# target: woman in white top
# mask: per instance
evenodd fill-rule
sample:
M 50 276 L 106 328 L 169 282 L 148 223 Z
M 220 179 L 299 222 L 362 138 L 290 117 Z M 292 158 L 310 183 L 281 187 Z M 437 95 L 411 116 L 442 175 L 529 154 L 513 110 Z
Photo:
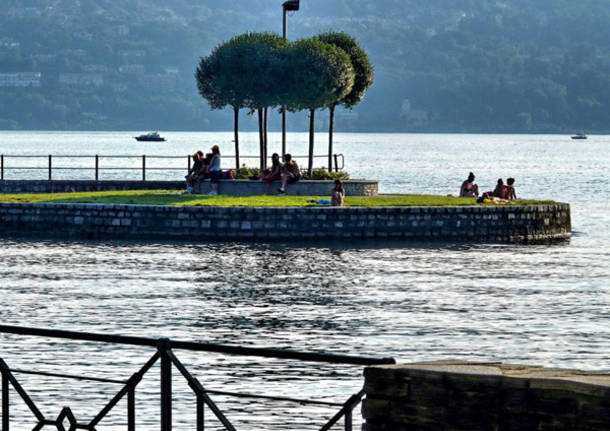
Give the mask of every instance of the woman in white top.
M 210 183 L 211 190 L 209 195 L 218 195 L 218 181 L 222 178 L 220 150 L 218 145 L 214 145 L 211 149 L 213 155 L 212 156 L 209 166 L 210 166 L 209 170 L 211 178 L 211 185 Z

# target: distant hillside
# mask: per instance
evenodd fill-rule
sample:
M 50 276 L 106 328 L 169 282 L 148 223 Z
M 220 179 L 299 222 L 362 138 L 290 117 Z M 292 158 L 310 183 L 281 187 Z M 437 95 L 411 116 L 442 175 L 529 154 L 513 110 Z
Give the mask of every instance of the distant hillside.
M 376 70 L 376 80 L 363 102 L 351 112 L 339 113 L 337 128 L 342 131 L 569 132 L 573 131 L 608 132 L 610 113 L 610 1 L 606 0 L 427 0 L 301 0 L 302 9 L 288 17 L 289 38 L 307 37 L 326 29 L 341 29 L 355 35 L 369 53 Z M 140 129 L 229 130 L 233 122 L 230 113 L 211 111 L 197 93 L 193 75 L 199 56 L 206 56 L 215 45 L 243 31 L 281 31 L 281 0 L 196 0 L 3 0 L 0 4 L 0 129 Z M 291 118 L 291 128 L 306 129 L 305 113 Z M 324 128 L 324 116 L 320 116 L 319 126 Z M 244 127 L 255 127 L 246 118 Z

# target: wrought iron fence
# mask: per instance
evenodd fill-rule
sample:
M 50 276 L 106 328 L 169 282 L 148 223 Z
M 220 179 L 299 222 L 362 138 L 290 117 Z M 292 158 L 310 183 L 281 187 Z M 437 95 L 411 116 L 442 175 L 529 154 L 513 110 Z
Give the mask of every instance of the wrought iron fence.
M 205 408 L 209 409 L 227 431 L 236 431 L 235 427 L 212 399 L 211 395 L 218 395 L 275 401 L 291 402 L 332 407 L 340 407 L 339 411 L 329 419 L 320 427 L 320 431 L 326 431 L 343 419 L 345 431 L 352 431 L 352 411 L 361 401 L 364 394 L 363 389 L 353 395 L 344 403 L 336 403 L 297 398 L 213 390 L 206 389 L 196 377 L 191 374 L 174 353 L 175 350 L 184 350 L 225 354 L 338 364 L 363 365 L 394 364 L 394 358 L 379 358 L 293 351 L 289 350 L 258 348 L 171 340 L 166 338 L 159 339 L 56 330 L 0 325 L 0 333 L 116 344 L 153 347 L 157 350 L 127 381 L 78 375 L 45 372 L 12 368 L 0 357 L 0 370 L 2 385 L 2 431 L 9 431 L 10 423 L 10 391 L 11 387 L 25 403 L 38 422 L 32 431 L 38 431 L 47 425 L 54 426 L 60 431 L 66 431 L 65 421 L 69 423 L 68 431 L 82 429 L 95 431 L 98 425 L 122 399 L 127 398 L 127 431 L 136 431 L 136 389 L 145 374 L 159 361 L 160 365 L 160 431 L 170 431 L 172 427 L 172 372 L 175 368 L 184 378 L 196 397 L 196 431 L 205 431 Z M 26 374 L 118 384 L 122 387 L 111 400 L 88 422 L 79 422 L 69 407 L 64 407 L 55 419 L 45 416 L 15 376 L 19 374 Z
M 101 171 L 140 171 L 142 181 L 146 181 L 148 171 L 189 171 L 191 166 L 191 156 L 150 155 L 35 155 L 10 155 L 0 154 L 0 180 L 5 180 L 5 171 L 47 171 L 49 181 L 53 180 L 53 171 L 92 171 L 94 180 L 99 181 Z M 170 166 L 149 166 L 146 161 L 161 160 L 177 160 L 182 159 L 186 161 L 184 167 Z M 82 159 L 87 160 L 88 166 L 73 166 L 57 165 L 53 162 L 61 159 Z M 344 170 L 344 154 L 333 154 L 335 171 Z M 12 165 L 7 162 L 11 160 L 39 160 L 44 165 Z M 130 160 L 138 164 L 131 166 L 119 166 L 106 163 L 114 159 Z M 259 159 L 259 156 L 239 156 L 243 159 Z M 297 155 L 294 159 L 307 159 L 309 156 Z M 326 158 L 328 155 L 314 155 L 314 158 Z M 234 156 L 224 156 L 228 159 Z

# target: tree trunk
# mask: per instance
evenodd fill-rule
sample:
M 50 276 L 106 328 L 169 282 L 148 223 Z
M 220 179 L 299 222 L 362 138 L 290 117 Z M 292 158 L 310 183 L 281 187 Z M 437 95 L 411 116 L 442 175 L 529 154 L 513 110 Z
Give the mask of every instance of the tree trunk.
M 268 156 L 268 107 L 265 107 L 264 110 L 264 163 L 263 163 L 265 168 L 267 168 Z
M 314 131 L 315 113 L 315 109 L 310 109 L 310 117 L 309 140 L 309 152 L 308 175 L 311 180 L 313 168 L 314 142 Z
M 330 122 L 329 120 L 329 134 L 328 157 L 328 171 L 332 173 L 333 165 L 333 144 L 334 122 L 334 118 L 335 106 L 334 104 L 329 107 Z
M 239 127 L 239 109 L 238 107 L 234 107 L 234 137 L 235 147 L 235 151 L 236 175 L 240 168 L 239 149 L 239 135 L 238 131 Z
M 263 122 L 263 112 L 262 108 L 258 108 L 257 111 L 258 115 L 259 135 L 259 141 L 260 161 L 259 165 L 260 169 L 261 174 L 262 173 L 264 169 L 263 163 L 264 155 L 264 145 Z

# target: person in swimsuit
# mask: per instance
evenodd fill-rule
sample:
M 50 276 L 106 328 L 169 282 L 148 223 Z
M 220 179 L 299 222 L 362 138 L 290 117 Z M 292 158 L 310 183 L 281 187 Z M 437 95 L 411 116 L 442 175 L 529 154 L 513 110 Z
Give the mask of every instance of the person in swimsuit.
M 345 191 L 343 187 L 341 178 L 334 181 L 335 185 L 331 192 L 331 206 L 343 206 L 344 202 L 345 195 Z
M 508 178 L 507 181 L 506 192 L 505 199 L 510 200 L 515 200 L 517 199 L 515 190 L 514 185 L 515 179 L 513 178 Z
M 478 197 L 479 194 L 478 187 L 474 182 L 476 176 L 471 172 L 470 172 L 467 180 L 463 181 L 460 191 L 460 197 Z
M 499 178 L 497 182 L 496 188 L 489 194 L 492 196 L 504 199 L 506 199 L 506 187 L 504 184 L 503 179 Z

